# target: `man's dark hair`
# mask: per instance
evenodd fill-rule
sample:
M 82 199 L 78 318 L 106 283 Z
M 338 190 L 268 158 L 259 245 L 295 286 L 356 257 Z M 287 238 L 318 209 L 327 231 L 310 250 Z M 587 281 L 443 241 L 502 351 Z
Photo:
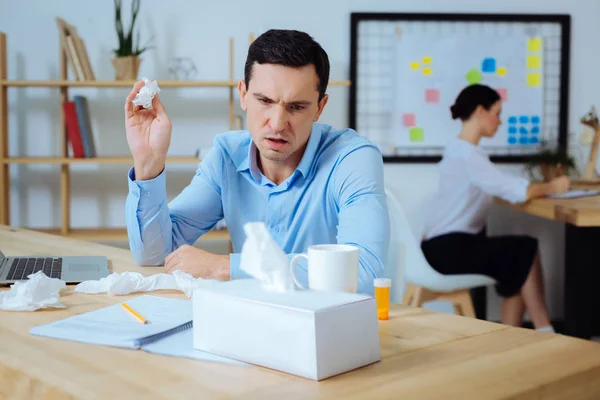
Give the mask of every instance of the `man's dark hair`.
M 330 66 L 327 54 L 321 46 L 310 36 L 306 33 L 295 30 L 279 30 L 271 29 L 261 35 L 250 45 L 245 65 L 245 84 L 248 89 L 251 80 L 254 63 L 263 64 L 274 64 L 289 67 L 303 67 L 309 65 L 314 65 L 318 79 L 317 88 L 319 95 L 319 102 L 325 94 L 328 83 L 330 71 Z

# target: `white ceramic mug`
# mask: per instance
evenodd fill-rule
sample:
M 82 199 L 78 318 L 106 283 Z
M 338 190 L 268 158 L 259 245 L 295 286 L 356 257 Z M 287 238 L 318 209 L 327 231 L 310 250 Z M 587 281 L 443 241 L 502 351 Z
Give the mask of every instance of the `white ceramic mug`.
M 294 282 L 299 288 L 305 288 L 299 281 L 296 275 L 295 271 L 297 263 L 301 258 L 307 259 L 308 265 L 308 278 L 309 288 L 313 290 L 326 291 L 349 292 L 353 293 L 357 291 L 358 281 L 359 249 L 355 246 L 340 244 L 309 245 L 307 253 L 298 254 L 291 260 L 290 265 L 291 274 Z

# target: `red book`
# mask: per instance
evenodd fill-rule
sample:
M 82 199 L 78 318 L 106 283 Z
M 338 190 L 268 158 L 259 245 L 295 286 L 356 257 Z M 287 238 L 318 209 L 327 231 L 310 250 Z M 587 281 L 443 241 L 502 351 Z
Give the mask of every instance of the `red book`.
M 77 115 L 75 103 L 72 101 L 65 101 L 63 104 L 63 108 L 67 130 L 68 138 L 71 144 L 72 149 L 74 157 L 79 158 L 85 157 L 85 152 L 81 135 L 81 132 Z

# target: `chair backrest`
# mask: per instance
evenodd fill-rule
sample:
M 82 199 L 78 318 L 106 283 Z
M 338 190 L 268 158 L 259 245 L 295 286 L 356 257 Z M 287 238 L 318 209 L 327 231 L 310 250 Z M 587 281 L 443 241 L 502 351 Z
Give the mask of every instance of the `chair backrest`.
M 390 246 L 385 272 L 387 277 L 391 278 L 393 287 L 391 293 L 393 301 L 401 302 L 407 282 L 434 291 L 447 292 L 462 289 L 494 284 L 495 280 L 487 276 L 474 274 L 448 275 L 442 275 L 430 266 L 421 250 L 420 239 L 415 233 L 421 235 L 421 227 L 411 227 L 400 203 L 390 190 L 386 189 L 387 202 L 390 216 L 390 227 L 391 231 Z M 426 212 L 432 202 L 428 199 L 423 199 L 420 203 L 420 209 Z

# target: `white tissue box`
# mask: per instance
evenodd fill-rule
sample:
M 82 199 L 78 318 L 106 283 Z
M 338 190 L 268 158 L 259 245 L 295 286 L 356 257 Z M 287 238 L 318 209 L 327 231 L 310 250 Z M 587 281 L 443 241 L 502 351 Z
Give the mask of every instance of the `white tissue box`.
M 193 296 L 193 322 L 194 348 L 223 356 L 316 380 L 320 380 L 379 361 L 381 357 L 376 302 L 372 297 L 349 293 L 331 293 L 308 291 L 275 292 L 264 288 L 258 279 L 240 279 L 196 289 Z

